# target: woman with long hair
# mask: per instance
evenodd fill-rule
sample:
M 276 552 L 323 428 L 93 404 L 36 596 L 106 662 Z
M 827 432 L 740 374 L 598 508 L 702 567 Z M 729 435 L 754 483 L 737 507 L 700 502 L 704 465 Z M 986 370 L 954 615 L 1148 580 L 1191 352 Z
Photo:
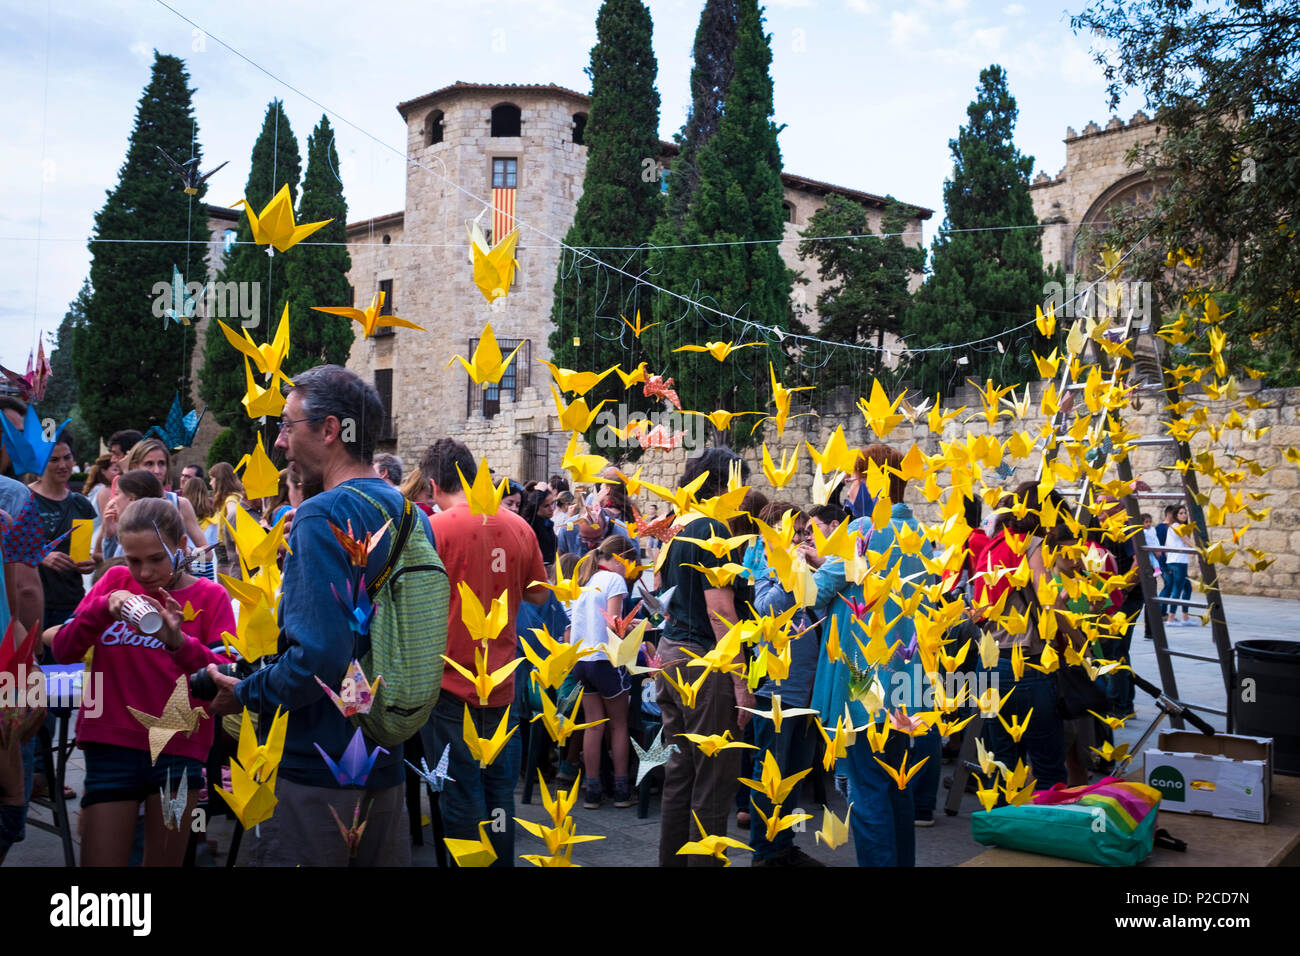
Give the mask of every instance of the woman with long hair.
M 218 542 L 220 530 L 208 487 L 201 479 L 194 477 L 182 477 L 181 482 L 181 495 L 194 509 L 196 517 L 203 532 L 206 545 L 214 545 Z M 202 559 L 194 561 L 191 566 L 191 571 L 196 577 L 214 579 L 217 565 L 217 561 L 212 553 L 208 552 Z
M 427 516 L 433 513 L 433 506 L 431 484 L 418 465 L 405 476 L 400 487 L 401 494 L 409 500 Z
M 172 464 L 170 453 L 162 441 L 155 438 L 145 438 L 134 445 L 126 456 L 125 465 L 126 470 L 144 469 L 153 474 L 158 480 L 163 489 L 163 497 L 179 510 L 190 548 L 203 547 L 206 540 L 192 506 L 188 501 L 169 489 Z
M 554 565 L 557 551 L 557 540 L 552 520 L 556 506 L 556 494 L 546 485 L 538 485 L 535 489 L 525 492 L 521 515 L 535 533 L 542 553 L 544 564 L 549 568 Z
M 236 519 L 236 509 L 243 506 L 245 491 L 243 484 L 236 475 L 232 466 L 226 462 L 218 462 L 209 468 L 209 483 L 212 493 L 215 513 L 219 516 L 224 516 L 227 523 L 233 525 Z M 218 562 L 221 572 L 233 576 L 239 576 L 239 563 L 233 543 L 228 531 L 222 527 L 217 550 Z
M 92 556 L 95 561 L 108 560 L 118 557 L 121 551 L 117 538 L 117 525 L 119 516 L 131 502 L 144 498 L 163 498 L 163 488 L 154 474 L 144 469 L 134 469 L 126 472 L 112 481 L 110 497 L 104 506 L 100 537 L 97 541 Z

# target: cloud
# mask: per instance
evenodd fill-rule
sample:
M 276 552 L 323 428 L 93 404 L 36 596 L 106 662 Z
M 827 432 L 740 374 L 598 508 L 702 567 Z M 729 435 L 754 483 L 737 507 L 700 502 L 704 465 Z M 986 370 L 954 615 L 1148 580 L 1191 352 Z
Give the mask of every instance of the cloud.
M 1017 3 L 1013 3 L 1003 8 L 1003 14 L 1008 17 L 1014 18 L 1023 16 L 1027 11 L 1024 5 Z
M 863 15 L 873 15 L 876 11 L 876 5 L 868 0 L 846 0 L 845 5 L 848 10 L 855 13 Z
M 892 44 L 900 46 L 910 46 L 913 41 L 928 35 L 929 29 L 920 11 L 913 10 L 909 12 L 895 11 L 891 14 L 890 23 L 890 38 Z

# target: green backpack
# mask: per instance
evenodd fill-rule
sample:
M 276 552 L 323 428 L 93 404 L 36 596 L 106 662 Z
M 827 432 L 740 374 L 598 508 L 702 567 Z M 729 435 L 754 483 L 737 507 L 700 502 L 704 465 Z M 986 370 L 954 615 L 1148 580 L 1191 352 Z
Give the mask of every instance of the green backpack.
M 432 543 L 422 534 L 411 534 L 416 518 L 411 502 L 407 499 L 383 571 L 372 581 L 367 582 L 367 592 L 375 609 L 370 628 L 370 651 L 359 660 L 367 677 L 383 676 L 369 713 L 353 717 L 367 736 L 386 748 L 397 748 L 420 731 L 437 701 L 442 681 L 450 601 L 450 584 L 445 568 Z M 350 488 L 384 515 L 388 514 L 379 502 L 355 488 Z

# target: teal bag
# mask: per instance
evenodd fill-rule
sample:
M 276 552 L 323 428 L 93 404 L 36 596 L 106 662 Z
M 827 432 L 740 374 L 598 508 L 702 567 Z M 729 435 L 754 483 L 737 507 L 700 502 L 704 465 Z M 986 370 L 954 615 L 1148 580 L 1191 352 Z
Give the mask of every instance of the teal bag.
M 1110 807 L 1072 803 L 1064 804 L 1009 806 L 973 813 L 972 818 L 972 837 L 980 844 L 1071 859 L 1104 866 L 1134 866 L 1142 862 L 1152 851 L 1158 814 L 1152 809 L 1131 829 Z
M 416 519 L 411 502 L 407 499 L 382 573 L 365 585 L 375 611 L 369 630 L 370 650 L 359 661 L 368 678 L 382 677 L 369 712 L 352 718 L 367 736 L 387 748 L 399 747 L 421 730 L 436 703 L 442 683 L 450 603 L 450 584 L 444 565 L 426 535 L 411 532 Z M 388 514 L 378 501 L 357 489 L 349 487 L 383 514 Z

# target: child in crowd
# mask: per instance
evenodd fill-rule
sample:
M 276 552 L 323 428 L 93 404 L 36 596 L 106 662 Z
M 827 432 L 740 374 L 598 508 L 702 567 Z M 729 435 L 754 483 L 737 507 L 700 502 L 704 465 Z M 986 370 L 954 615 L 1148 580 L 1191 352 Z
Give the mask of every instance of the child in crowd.
M 168 716 L 178 695 L 181 714 L 189 714 L 195 703 L 185 690 L 188 674 L 228 659 L 210 648 L 221 643 L 222 631 L 236 631 L 230 599 L 222 586 L 193 576 L 179 562 L 186 533 L 179 512 L 168 502 L 158 498 L 143 498 L 126 505 L 118 520 L 117 537 L 127 565 L 110 569 L 82 600 L 74 617 L 53 636 L 53 654 L 60 663 L 80 661 L 90 647 L 95 649 L 87 679 L 98 688 L 98 713 L 81 706 L 77 719 L 77 738 L 85 753 L 86 770 L 83 809 L 82 866 L 126 866 L 129 860 L 141 801 L 146 806 L 145 866 L 180 866 L 191 829 L 190 818 L 203 783 L 200 771 L 213 741 L 212 724 L 202 715 L 192 734 L 178 733 L 170 738 L 155 761 L 150 758 L 150 730 L 127 707 L 153 718 Z M 162 616 L 161 629 L 154 635 L 142 634 L 124 618 L 124 605 L 139 594 Z M 188 801 L 175 834 L 166 829 L 161 792 L 169 786 L 174 794 L 183 778 L 188 780 Z
M 578 583 L 586 588 L 573 604 L 571 617 L 572 643 L 581 647 L 596 649 L 596 653 L 581 659 L 574 667 L 574 674 L 583 687 L 582 709 L 584 722 L 602 721 L 607 718 L 614 769 L 614 807 L 629 807 L 635 803 L 628 780 L 629 752 L 628 717 L 630 678 L 625 668 L 615 668 L 602 648 L 607 641 L 607 618 L 622 616 L 624 596 L 628 593 L 627 570 L 618 558 L 635 563 L 636 551 L 631 541 L 619 535 L 611 535 L 581 560 L 576 571 Z M 583 755 L 585 769 L 584 808 L 598 809 L 603 799 L 600 769 L 605 723 L 584 730 Z

